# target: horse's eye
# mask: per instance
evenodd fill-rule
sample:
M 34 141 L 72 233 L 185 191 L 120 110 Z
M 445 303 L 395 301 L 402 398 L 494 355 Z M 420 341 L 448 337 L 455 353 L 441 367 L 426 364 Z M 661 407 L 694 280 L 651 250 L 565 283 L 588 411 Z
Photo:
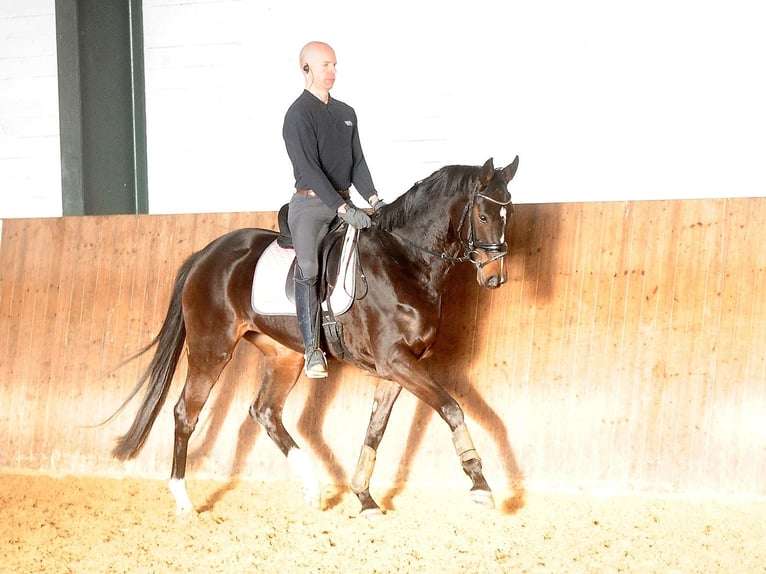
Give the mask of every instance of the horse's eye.
M 479 217 L 480 222 L 485 223 L 487 223 L 488 219 L 486 215 L 482 214 L 480 214 Z

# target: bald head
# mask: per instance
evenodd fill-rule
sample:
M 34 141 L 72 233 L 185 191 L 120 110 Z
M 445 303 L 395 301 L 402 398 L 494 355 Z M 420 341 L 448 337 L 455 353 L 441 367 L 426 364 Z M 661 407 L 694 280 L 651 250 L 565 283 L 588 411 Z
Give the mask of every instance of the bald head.
M 302 67 L 306 64 L 312 65 L 312 62 L 326 58 L 335 61 L 335 55 L 334 51 L 330 45 L 326 43 L 318 41 L 313 41 L 308 43 L 301 49 L 299 58 L 300 60 L 300 66 Z
M 333 86 L 335 81 L 335 74 L 336 58 L 334 50 L 326 43 L 318 41 L 308 42 L 300 51 L 300 66 L 304 74 L 306 82 L 306 89 L 321 99 L 326 102 L 329 91 Z

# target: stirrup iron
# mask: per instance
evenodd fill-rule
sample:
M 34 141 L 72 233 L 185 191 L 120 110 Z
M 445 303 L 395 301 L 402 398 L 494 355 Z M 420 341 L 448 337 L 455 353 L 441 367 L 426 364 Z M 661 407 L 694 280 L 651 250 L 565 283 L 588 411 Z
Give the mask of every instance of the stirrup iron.
M 304 371 L 306 376 L 311 379 L 315 379 L 326 378 L 328 375 L 327 363 L 325 355 L 321 349 L 316 348 L 309 351 L 305 355 L 305 360 Z

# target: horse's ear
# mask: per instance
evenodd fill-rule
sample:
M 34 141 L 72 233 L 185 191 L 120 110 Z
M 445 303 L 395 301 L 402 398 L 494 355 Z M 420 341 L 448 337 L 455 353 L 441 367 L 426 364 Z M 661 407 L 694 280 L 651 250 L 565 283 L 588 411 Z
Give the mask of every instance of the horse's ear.
M 514 177 L 518 167 L 519 161 L 519 156 L 517 155 L 512 163 L 507 166 L 503 169 L 503 174 L 506 182 L 510 182 Z
M 492 178 L 494 174 L 495 170 L 493 162 L 493 158 L 489 158 L 482 167 L 480 173 L 480 180 L 483 185 L 488 185 Z

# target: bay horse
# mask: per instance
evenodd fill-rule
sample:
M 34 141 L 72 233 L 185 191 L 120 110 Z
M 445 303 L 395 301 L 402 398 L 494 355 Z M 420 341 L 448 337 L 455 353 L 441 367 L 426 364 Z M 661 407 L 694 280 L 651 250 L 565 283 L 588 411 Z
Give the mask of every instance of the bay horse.
M 434 342 L 441 319 L 442 297 L 450 271 L 457 263 L 470 262 L 476 267 L 478 285 L 495 290 L 508 280 L 503 260 L 508 252 L 505 236 L 508 216 L 514 212 L 508 187 L 518 168 L 518 156 L 507 167 L 496 169 L 491 158 L 481 166 L 451 165 L 438 170 L 373 215 L 373 226 L 357 233 L 357 257 L 366 279 L 366 291 L 357 297 L 349 310 L 335 319 L 342 326 L 343 359 L 373 374 L 378 380 L 364 444 L 349 486 L 359 499 L 364 516 L 381 512 L 368 490 L 377 452 L 394 403 L 403 387 L 434 409 L 449 426 L 457 456 L 472 484 L 470 492 L 474 502 L 491 508 L 495 503 L 459 405 L 419 362 Z M 246 339 L 263 353 L 263 378 L 249 412 L 286 457 L 291 468 L 302 479 L 304 495 L 309 503 L 321 508 L 319 485 L 308 459 L 282 424 L 283 403 L 299 378 L 304 361 L 302 341 L 295 316 L 259 315 L 250 302 L 255 265 L 266 248 L 275 240 L 278 232 L 262 229 L 238 229 L 219 237 L 190 256 L 178 270 L 164 322 L 155 338 L 133 358 L 156 348 L 151 362 L 119 411 L 146 385 L 143 397 L 130 429 L 118 439 L 111 454 L 121 461 L 138 455 L 167 396 L 181 353 L 186 345 L 188 366 L 185 383 L 174 409 L 175 431 L 170 487 L 179 516 L 194 510 L 185 485 L 188 442 L 207 398 L 241 338 Z

